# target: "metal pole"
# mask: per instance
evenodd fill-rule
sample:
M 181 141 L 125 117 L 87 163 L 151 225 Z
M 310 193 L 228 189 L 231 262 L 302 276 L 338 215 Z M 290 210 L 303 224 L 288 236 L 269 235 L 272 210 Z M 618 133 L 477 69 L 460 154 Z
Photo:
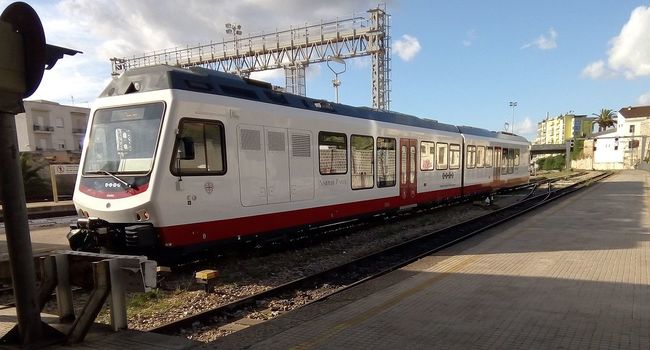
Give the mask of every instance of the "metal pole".
M 2 189 L 3 214 L 5 223 L 7 244 L 10 261 L 19 331 L 24 345 L 33 344 L 41 338 L 42 330 L 40 311 L 37 305 L 36 290 L 36 280 L 32 249 L 28 223 L 23 179 L 18 154 L 18 146 L 15 122 L 15 115 L 8 113 L 0 112 L 0 170 L 0 181 Z

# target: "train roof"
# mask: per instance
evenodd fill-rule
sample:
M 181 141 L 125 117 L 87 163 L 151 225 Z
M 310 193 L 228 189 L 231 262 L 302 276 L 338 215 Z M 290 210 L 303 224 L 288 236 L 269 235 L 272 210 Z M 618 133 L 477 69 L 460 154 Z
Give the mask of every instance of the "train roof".
M 466 135 L 470 135 L 501 139 L 511 141 L 529 142 L 528 140 L 521 136 L 515 134 L 504 132 L 500 132 L 490 131 L 485 129 L 468 126 L 457 126 L 460 132 Z
M 158 65 L 128 70 L 117 78 L 113 79 L 99 97 L 108 97 L 140 92 L 173 89 L 192 91 L 202 93 L 234 97 L 268 103 L 335 114 L 364 119 L 444 131 L 456 133 L 461 133 L 528 142 L 522 137 L 516 135 L 500 133 L 472 127 L 459 127 L 428 119 L 419 118 L 411 115 L 389 111 L 381 111 L 366 107 L 357 107 L 325 101 L 273 90 L 272 84 L 200 67 L 194 67 L 187 69 L 163 65 Z

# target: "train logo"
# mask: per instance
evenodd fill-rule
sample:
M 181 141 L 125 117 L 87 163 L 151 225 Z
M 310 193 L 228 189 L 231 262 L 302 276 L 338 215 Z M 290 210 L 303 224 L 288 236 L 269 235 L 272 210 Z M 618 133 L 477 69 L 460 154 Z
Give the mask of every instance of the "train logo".
M 213 192 L 214 188 L 214 184 L 211 182 L 207 182 L 204 184 L 204 188 L 206 192 L 206 193 L 211 194 Z
M 454 173 L 452 172 L 443 172 L 441 176 L 442 176 L 442 179 L 453 179 L 454 177 Z

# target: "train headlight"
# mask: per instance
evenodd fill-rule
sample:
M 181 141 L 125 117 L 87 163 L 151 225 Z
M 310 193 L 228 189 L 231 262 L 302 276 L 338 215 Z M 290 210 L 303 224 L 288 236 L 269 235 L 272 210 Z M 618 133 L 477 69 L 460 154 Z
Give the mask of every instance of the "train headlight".
M 135 217 L 138 222 L 143 221 L 147 221 L 150 219 L 150 215 L 147 210 L 143 209 L 140 210 L 135 213 Z

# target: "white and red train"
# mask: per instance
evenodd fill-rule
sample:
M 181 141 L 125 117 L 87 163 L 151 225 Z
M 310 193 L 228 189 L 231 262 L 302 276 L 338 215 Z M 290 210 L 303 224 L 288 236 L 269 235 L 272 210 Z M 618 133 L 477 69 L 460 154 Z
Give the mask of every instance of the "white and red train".
M 128 71 L 110 83 L 95 104 L 90 119 L 73 201 L 80 217 L 68 236 L 71 248 L 82 250 L 106 249 L 118 252 L 158 254 L 179 249 L 202 248 L 219 243 L 259 237 L 302 227 L 325 224 L 373 214 L 425 205 L 466 196 L 487 194 L 499 188 L 529 182 L 529 142 L 521 136 L 475 128 L 450 125 L 406 115 L 338 104 L 275 91 L 268 84 L 200 68 L 187 70 L 165 66 L 156 66 Z

